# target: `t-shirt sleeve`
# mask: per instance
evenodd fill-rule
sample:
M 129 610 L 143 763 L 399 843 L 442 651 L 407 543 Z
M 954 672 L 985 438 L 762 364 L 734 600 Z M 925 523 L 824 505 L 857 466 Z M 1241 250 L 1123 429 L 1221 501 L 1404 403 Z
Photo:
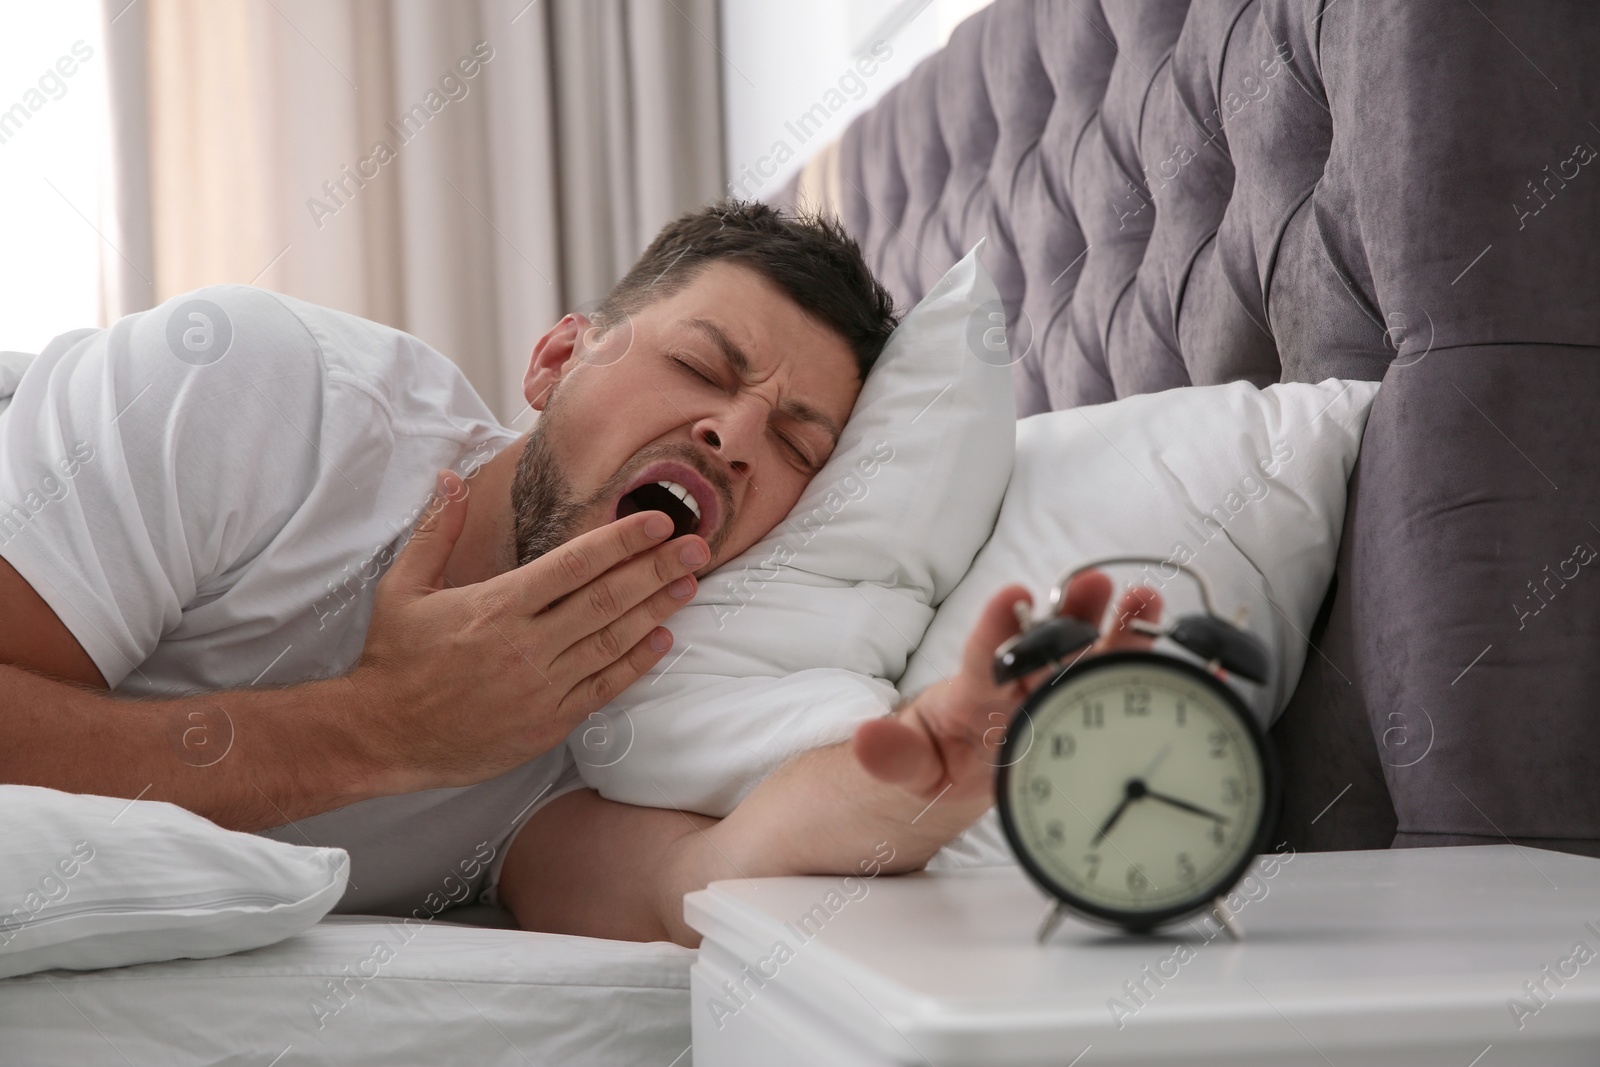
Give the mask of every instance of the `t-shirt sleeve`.
M 137 669 L 189 606 L 223 594 L 238 570 L 283 530 L 316 481 L 326 372 L 320 348 L 298 318 L 273 294 L 240 286 L 217 286 L 178 296 L 156 308 L 124 318 L 107 330 L 77 331 L 54 340 L 24 375 L 11 405 L 0 418 L 0 554 L 26 579 L 80 642 L 112 688 Z

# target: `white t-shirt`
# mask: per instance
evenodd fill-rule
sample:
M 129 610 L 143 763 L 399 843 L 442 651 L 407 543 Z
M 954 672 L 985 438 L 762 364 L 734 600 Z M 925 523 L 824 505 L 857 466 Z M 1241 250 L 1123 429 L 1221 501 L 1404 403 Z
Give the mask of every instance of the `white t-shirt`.
M 384 549 L 405 537 L 426 506 L 438 468 L 473 469 L 517 436 L 498 424 L 453 363 L 415 338 L 359 318 L 243 286 L 219 286 L 176 298 L 104 330 L 80 331 L 57 338 L 27 371 L 0 428 L 0 553 L 28 580 L 85 647 L 113 690 L 141 695 L 296 681 L 345 673 L 359 657 Z
M 186 294 L 102 330 L 83 330 L 57 337 L 23 374 L 12 403 L 0 416 L 0 553 L 55 611 L 119 695 L 156 695 L 297 682 L 345 674 L 360 658 L 377 580 L 426 507 L 441 467 L 467 475 L 518 437 L 498 424 L 453 362 L 412 336 L 360 318 L 247 286 L 217 286 Z M 463 810 L 467 790 L 450 789 L 365 802 L 268 832 L 286 841 L 351 847 L 353 887 L 340 910 L 411 910 L 408 902 L 452 872 L 455 854 L 472 857 L 482 831 L 441 816 L 431 832 L 419 822 L 428 811 Z M 497 782 L 502 806 L 558 776 L 562 748 Z M 405 834 L 404 854 L 368 855 L 371 841 L 394 839 Z M 210 759 L 181 749 L 174 758 Z

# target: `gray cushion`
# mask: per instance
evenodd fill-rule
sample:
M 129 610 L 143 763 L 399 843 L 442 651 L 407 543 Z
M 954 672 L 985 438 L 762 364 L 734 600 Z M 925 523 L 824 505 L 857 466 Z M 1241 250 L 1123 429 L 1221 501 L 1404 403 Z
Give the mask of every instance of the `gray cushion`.
M 840 154 L 842 216 L 898 299 L 909 306 L 983 234 L 1019 352 L 1017 407 L 1024 414 L 1196 383 L 1384 379 L 1354 480 L 1337 583 L 1299 691 L 1275 733 L 1291 778 L 1284 830 L 1303 848 L 1513 839 L 1600 853 L 1600 791 L 1591 772 L 1600 749 L 1600 575 L 1569 561 L 1578 542 L 1600 544 L 1600 463 L 1586 433 L 1600 385 L 1600 5 L 1572 0 L 1530 5 L 1504 0 L 1156 0 L 1102 5 L 1093 0 L 996 0 L 844 133 Z M 1550 583 L 1538 602 L 1528 582 Z

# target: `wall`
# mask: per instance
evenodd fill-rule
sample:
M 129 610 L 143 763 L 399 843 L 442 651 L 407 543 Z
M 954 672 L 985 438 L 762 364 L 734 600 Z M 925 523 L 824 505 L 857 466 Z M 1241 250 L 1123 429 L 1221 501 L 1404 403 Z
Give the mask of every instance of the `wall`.
M 782 185 L 818 147 L 839 136 L 851 120 L 944 43 L 954 26 L 989 0 L 722 0 L 721 28 L 727 181 L 731 194 L 755 199 Z

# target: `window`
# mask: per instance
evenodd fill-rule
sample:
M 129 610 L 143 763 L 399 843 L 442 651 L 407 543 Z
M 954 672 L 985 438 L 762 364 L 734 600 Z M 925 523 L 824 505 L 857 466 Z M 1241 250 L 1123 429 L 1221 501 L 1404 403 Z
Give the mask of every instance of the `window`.
M 117 255 L 100 234 L 113 235 L 109 214 L 109 124 L 100 0 L 52 0 L 48 3 L 8 5 L 0 31 L 0 350 L 38 352 L 53 336 L 76 327 L 101 325 L 100 254 Z

